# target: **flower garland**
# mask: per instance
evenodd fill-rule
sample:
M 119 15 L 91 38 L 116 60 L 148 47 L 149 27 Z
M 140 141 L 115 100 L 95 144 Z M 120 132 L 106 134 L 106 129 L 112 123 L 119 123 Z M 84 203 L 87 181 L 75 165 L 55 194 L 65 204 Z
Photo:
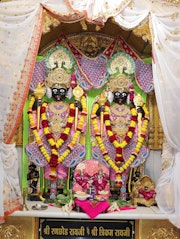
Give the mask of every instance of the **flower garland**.
M 116 149 L 116 161 L 114 162 L 109 156 L 102 139 L 100 135 L 100 131 L 98 127 L 98 122 L 96 114 L 97 109 L 99 108 L 99 104 L 95 102 L 92 112 L 92 121 L 94 128 L 95 136 L 99 146 L 104 158 L 111 168 L 115 170 L 116 174 L 116 184 L 117 186 L 121 186 L 122 181 L 121 177 L 123 172 L 132 164 L 140 151 L 141 148 L 143 143 L 146 136 L 147 129 L 149 118 L 149 114 L 144 104 L 143 109 L 145 113 L 142 126 L 141 127 L 141 133 L 138 137 L 138 139 L 135 148 L 128 159 L 123 163 L 124 159 L 122 161 L 122 150 L 129 142 L 133 135 L 136 126 L 136 122 L 135 117 L 137 120 L 137 113 L 133 112 L 136 111 L 134 107 L 131 108 L 132 115 L 131 120 L 128 131 L 122 143 L 118 143 L 115 135 L 112 131 L 109 115 L 109 106 L 107 103 L 105 106 L 104 118 L 107 132 L 110 140 L 113 144 Z M 122 163 L 119 165 L 120 161 Z
M 117 137 L 115 133 L 113 133 L 110 120 L 109 111 L 110 105 L 108 104 L 105 105 L 104 120 L 105 124 L 107 133 L 108 133 L 109 139 L 112 144 L 113 142 L 113 144 L 116 149 L 116 156 L 115 160 L 117 164 L 119 164 L 124 161 L 124 159 L 122 155 L 122 151 L 124 147 L 125 148 L 132 138 L 136 127 L 137 119 L 137 113 L 135 107 L 131 107 L 131 118 L 129 127 L 127 132 L 122 142 L 120 144 L 117 140 Z
M 106 103 L 105 105 L 104 114 L 104 121 L 107 133 L 109 137 L 110 142 L 113 144 L 116 149 L 116 156 L 115 160 L 117 164 L 119 164 L 124 161 L 124 159 L 122 155 L 122 151 L 130 141 L 133 136 L 136 127 L 137 119 L 137 113 L 135 107 L 131 107 L 131 119 L 128 131 L 125 136 L 122 142 L 120 144 L 117 140 L 117 135 L 114 133 L 113 133 L 111 125 L 109 113 L 110 107 L 110 105 Z M 92 112 L 92 118 L 94 122 L 93 123 L 94 127 L 96 124 L 96 127 L 94 128 L 96 135 L 99 135 L 99 130 L 97 126 L 97 121 L 95 112 L 98 110 L 99 106 L 99 104 L 97 103 L 95 103 Z
M 63 162 L 64 160 L 70 153 L 73 149 L 75 144 L 77 143 L 80 133 L 82 132 L 85 120 L 85 116 L 87 116 L 86 100 L 85 95 L 81 97 L 82 110 L 80 118 L 78 122 L 77 128 L 69 144 L 68 145 L 66 150 L 60 155 L 59 156 L 58 150 L 67 139 L 73 124 L 75 115 L 75 107 L 74 102 L 70 104 L 69 112 L 69 116 L 66 125 L 57 142 L 55 140 L 52 133 L 49 128 L 49 123 L 47 119 L 46 112 L 46 111 L 48 104 L 47 102 L 43 102 L 41 109 L 41 115 L 43 131 L 49 144 L 51 147 L 51 154 L 48 153 L 41 139 L 41 137 L 34 121 L 34 118 L 32 112 L 32 108 L 35 101 L 35 97 L 33 96 L 32 96 L 29 103 L 28 113 L 29 117 L 30 126 L 32 130 L 39 148 L 42 154 L 49 164 L 50 166 L 50 175 L 51 179 L 56 179 L 56 168 L 58 164 Z

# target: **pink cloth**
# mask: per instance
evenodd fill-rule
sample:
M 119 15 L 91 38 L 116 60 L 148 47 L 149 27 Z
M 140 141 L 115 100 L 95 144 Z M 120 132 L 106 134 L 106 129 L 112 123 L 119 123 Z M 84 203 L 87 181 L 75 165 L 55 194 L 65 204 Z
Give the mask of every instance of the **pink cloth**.
M 137 208 L 133 206 L 124 206 L 119 208 L 121 209 L 119 210 L 132 210 Z
M 87 213 L 90 218 L 93 219 L 98 215 L 108 208 L 109 208 L 110 204 L 106 201 L 97 202 L 96 204 L 91 201 L 87 200 L 83 201 L 81 201 L 77 199 L 76 199 L 75 203 L 82 209 L 83 209 L 84 212 Z

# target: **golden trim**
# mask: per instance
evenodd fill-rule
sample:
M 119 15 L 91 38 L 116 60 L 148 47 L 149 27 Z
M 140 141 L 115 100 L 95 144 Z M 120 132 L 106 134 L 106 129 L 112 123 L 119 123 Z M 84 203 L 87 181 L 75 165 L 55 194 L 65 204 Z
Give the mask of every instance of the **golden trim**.
M 152 229 L 148 236 L 147 235 L 147 239 L 163 239 L 161 238 L 166 239 L 178 239 L 179 237 L 178 233 L 175 232 L 173 228 L 163 227 L 159 227 L 161 228 L 152 228 Z
M 167 0 L 165 1 L 173 4 L 180 4 L 180 0 Z
M 21 117 L 21 120 L 17 129 L 11 141 L 11 143 L 16 143 L 16 146 L 22 146 L 23 142 L 23 117 Z
M 139 26 L 133 30 L 133 33 L 137 36 L 141 37 L 145 42 L 149 42 L 151 44 L 152 42 L 151 35 L 149 27 L 149 22 L 147 22 L 144 24 Z
M 6 225 L 1 225 L 0 228 L 0 238 L 3 239 L 15 239 L 13 238 L 25 239 L 26 237 L 26 235 L 24 231 L 21 226 L 22 225 L 8 225 L 4 224 Z
M 164 134 L 162 126 L 160 119 L 159 113 L 157 105 L 156 98 L 154 92 L 152 92 L 148 95 L 147 100 L 147 104 L 149 111 L 150 118 L 149 121 L 149 134 L 148 147 L 151 149 L 157 150 L 162 149 L 162 145 L 164 136 Z
M 61 22 L 49 15 L 46 10 L 43 10 L 43 20 L 44 18 L 42 29 L 42 33 L 45 34 L 51 31 L 51 29 L 56 27 L 60 25 L 61 23 Z

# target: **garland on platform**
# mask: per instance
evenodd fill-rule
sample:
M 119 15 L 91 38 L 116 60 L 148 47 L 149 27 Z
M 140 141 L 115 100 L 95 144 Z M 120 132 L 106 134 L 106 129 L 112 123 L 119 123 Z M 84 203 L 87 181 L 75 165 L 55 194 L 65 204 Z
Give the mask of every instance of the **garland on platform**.
M 80 115 L 80 120 L 79 118 L 77 128 L 70 142 L 67 146 L 66 150 L 60 155 L 59 154 L 58 150 L 68 138 L 68 136 L 71 130 L 74 121 L 75 115 L 75 107 L 74 103 L 71 103 L 69 109 L 69 116 L 65 127 L 63 132 L 60 135 L 59 140 L 55 141 L 53 134 L 50 130 L 49 125 L 46 114 L 48 104 L 47 102 L 43 102 L 41 109 L 41 115 L 43 131 L 49 144 L 51 148 L 51 154 L 49 154 L 42 142 L 41 137 L 34 120 L 32 108 L 35 102 L 35 97 L 33 96 L 32 95 L 29 103 L 28 114 L 29 118 L 30 126 L 34 135 L 39 148 L 42 154 L 50 166 L 50 175 L 51 179 L 56 179 L 56 168 L 58 164 L 63 162 L 66 157 L 70 154 L 78 140 L 81 133 L 82 132 L 85 120 L 85 116 L 87 116 L 86 100 L 85 96 L 81 96 L 82 111 Z
M 102 138 L 100 134 L 100 131 L 98 125 L 98 121 L 96 113 L 99 107 L 99 103 L 95 103 L 92 112 L 92 117 L 91 117 L 94 128 L 95 136 L 98 144 L 105 160 L 116 173 L 116 184 L 117 186 L 121 186 L 122 181 L 121 177 L 123 172 L 132 164 L 140 151 L 146 136 L 147 129 L 149 118 L 149 113 L 145 105 L 142 107 L 145 113 L 143 120 L 143 125 L 142 123 L 140 133 L 138 136 L 137 142 L 135 148 L 128 159 L 126 160 L 123 158 L 122 151 L 128 144 L 133 136 L 137 121 L 137 113 L 135 107 L 131 107 L 131 121 L 127 132 L 122 143 L 119 143 L 116 138 L 116 136 L 112 131 L 112 130 L 109 113 L 109 109 L 110 105 L 109 104 L 105 104 L 104 116 L 104 121 L 109 139 L 116 149 L 116 155 L 115 162 L 111 159 L 106 149 Z

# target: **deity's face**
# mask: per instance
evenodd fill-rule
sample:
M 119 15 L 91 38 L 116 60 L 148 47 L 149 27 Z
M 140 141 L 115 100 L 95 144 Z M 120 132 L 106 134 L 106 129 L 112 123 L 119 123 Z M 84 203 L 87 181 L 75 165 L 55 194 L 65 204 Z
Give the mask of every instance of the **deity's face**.
M 57 101 L 63 101 L 65 98 L 67 90 L 66 88 L 61 86 L 62 85 L 56 84 L 55 84 L 52 89 L 52 97 Z
M 112 93 L 114 94 L 114 99 L 113 101 L 116 103 L 121 104 L 119 105 L 124 104 L 125 104 L 127 99 L 128 93 L 129 92 L 123 92 L 125 91 L 119 92 L 120 91 L 116 91 Z
M 93 35 L 91 35 L 83 37 L 81 44 L 81 49 L 85 54 L 86 55 L 89 57 L 96 57 L 98 55 L 99 49 L 98 42 L 97 38 Z

